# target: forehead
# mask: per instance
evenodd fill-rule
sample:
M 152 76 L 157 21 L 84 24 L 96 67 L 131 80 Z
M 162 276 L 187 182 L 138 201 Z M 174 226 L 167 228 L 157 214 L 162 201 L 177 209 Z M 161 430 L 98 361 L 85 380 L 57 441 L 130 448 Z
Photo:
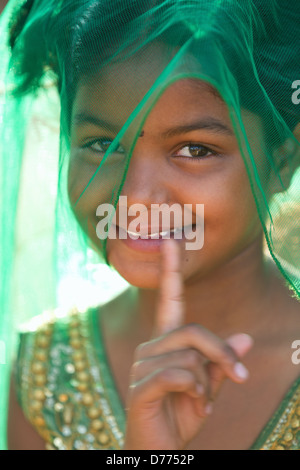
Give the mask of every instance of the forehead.
M 185 56 L 183 69 L 172 73 L 163 80 L 161 75 L 174 55 L 174 51 L 169 53 L 163 45 L 153 44 L 145 50 L 142 50 L 130 57 L 111 64 L 92 74 L 83 78 L 79 83 L 73 107 L 73 113 L 86 112 L 109 115 L 118 126 L 122 125 L 151 89 L 154 93 L 152 97 L 159 96 L 160 113 L 166 107 L 175 112 L 180 108 L 181 113 L 192 109 L 204 107 L 212 109 L 217 109 L 220 114 L 222 110 L 226 110 L 226 106 L 216 89 L 210 84 L 195 78 L 183 78 L 177 81 L 176 77 L 181 75 L 183 70 L 185 77 L 200 69 L 193 56 Z M 163 91 L 163 83 L 168 85 Z M 150 97 L 149 104 L 152 98 Z
M 112 123 L 116 129 L 121 129 L 134 110 L 145 96 L 149 89 L 145 81 L 140 81 L 131 80 L 129 75 L 122 70 L 118 76 L 118 84 L 112 80 L 116 73 L 112 71 L 94 78 L 88 83 L 84 83 L 79 87 L 73 109 L 73 123 L 76 123 L 76 116 L 80 115 L 96 117 Z M 164 121 L 168 122 L 172 121 L 177 122 L 188 119 L 208 115 L 229 122 L 229 118 L 227 106 L 213 87 L 205 82 L 194 79 L 187 78 L 176 81 L 167 86 L 159 95 L 154 107 L 148 118 L 156 121 L 158 127 L 163 125 Z M 151 107 L 151 97 L 148 103 Z

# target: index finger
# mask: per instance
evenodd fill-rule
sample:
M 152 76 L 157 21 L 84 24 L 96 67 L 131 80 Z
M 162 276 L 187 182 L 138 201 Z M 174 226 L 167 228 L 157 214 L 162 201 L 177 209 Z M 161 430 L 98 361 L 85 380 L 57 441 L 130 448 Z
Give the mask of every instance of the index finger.
M 160 336 L 183 325 L 184 315 L 184 289 L 182 275 L 182 268 L 180 244 L 173 239 L 163 240 L 161 252 L 162 260 L 160 296 L 155 317 L 153 337 Z

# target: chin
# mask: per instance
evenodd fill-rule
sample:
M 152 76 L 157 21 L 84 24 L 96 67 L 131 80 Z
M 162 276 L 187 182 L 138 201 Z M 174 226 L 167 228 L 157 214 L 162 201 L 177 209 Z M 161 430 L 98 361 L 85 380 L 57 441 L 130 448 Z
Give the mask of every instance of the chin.
M 109 258 L 109 262 L 120 275 L 130 284 L 138 288 L 149 289 L 159 289 L 160 283 L 160 269 L 159 264 L 155 263 L 149 263 L 138 261 L 122 262 L 122 260 L 116 258 L 115 256 L 111 255 Z

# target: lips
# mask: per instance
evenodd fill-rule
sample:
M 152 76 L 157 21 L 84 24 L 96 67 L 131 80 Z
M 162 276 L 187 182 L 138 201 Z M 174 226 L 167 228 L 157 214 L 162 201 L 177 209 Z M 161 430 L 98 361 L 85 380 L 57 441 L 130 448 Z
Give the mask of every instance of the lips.
M 129 238 L 137 240 L 137 239 L 150 240 L 160 239 L 167 238 L 173 238 L 177 235 L 182 234 L 183 231 L 193 229 L 195 228 L 195 224 L 192 225 L 162 230 L 152 229 L 151 233 L 150 228 L 147 230 L 143 230 L 141 229 L 139 233 L 134 231 L 130 231 L 130 230 L 117 226 L 117 230 L 124 235 L 126 234 Z
M 152 228 L 152 233 L 150 230 L 144 232 L 138 233 L 134 231 L 125 230 L 117 225 L 115 226 L 116 232 L 116 238 L 125 246 L 132 251 L 151 254 L 156 254 L 160 253 L 162 243 L 167 239 L 175 239 L 183 242 L 191 231 L 197 226 L 194 224 L 192 225 L 187 225 L 181 228 L 166 230 L 154 231 Z
M 137 233 L 132 231 L 126 230 L 127 234 L 131 237 L 133 236 L 134 237 L 146 239 L 157 239 L 165 237 L 169 235 L 170 236 L 174 235 L 183 231 L 183 228 L 174 228 L 174 229 L 162 231 L 145 232 L 141 231 L 141 233 Z

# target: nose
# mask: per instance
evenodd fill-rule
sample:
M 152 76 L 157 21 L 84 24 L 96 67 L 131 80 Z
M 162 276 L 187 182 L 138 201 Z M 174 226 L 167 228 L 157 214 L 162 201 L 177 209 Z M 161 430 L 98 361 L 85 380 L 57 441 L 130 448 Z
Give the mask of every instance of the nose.
M 144 205 L 149 210 L 152 204 L 162 204 L 168 202 L 169 198 L 169 189 L 167 183 L 167 178 L 163 155 L 159 155 L 157 150 L 144 148 L 139 142 L 136 146 L 132 155 L 124 185 L 121 192 L 121 196 L 127 196 L 127 205 L 140 204 Z

